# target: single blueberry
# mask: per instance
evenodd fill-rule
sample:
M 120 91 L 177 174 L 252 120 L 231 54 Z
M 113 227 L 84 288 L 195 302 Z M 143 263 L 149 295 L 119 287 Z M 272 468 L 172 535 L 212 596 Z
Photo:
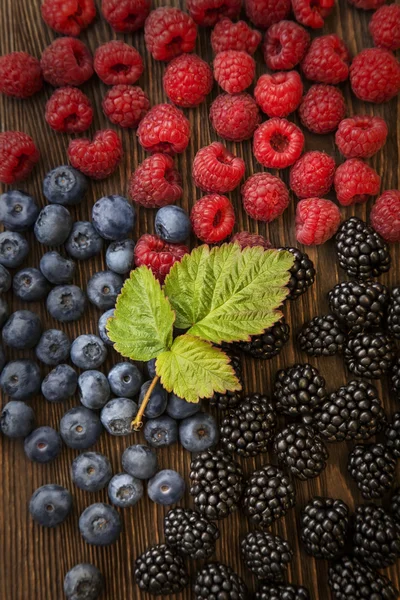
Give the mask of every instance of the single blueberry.
M 47 174 L 43 182 L 43 193 L 47 200 L 52 204 L 71 205 L 75 205 L 81 202 L 86 193 L 88 186 L 88 181 L 84 175 L 79 171 L 68 165 L 64 165 L 55 168 Z
M 65 244 L 65 249 L 72 258 L 79 260 L 85 260 L 98 254 L 101 252 L 103 245 L 103 240 L 90 222 L 84 221 L 78 221 L 73 224 L 71 232 Z
M 90 301 L 98 308 L 102 310 L 110 309 L 114 307 L 118 296 L 121 290 L 123 284 L 123 280 L 121 276 L 111 271 L 101 271 L 94 274 L 89 280 L 87 284 L 87 295 Z
M 41 379 L 39 367 L 34 361 L 26 359 L 8 362 L 1 373 L 0 380 L 0 385 L 4 393 L 16 400 L 25 400 L 37 394 L 40 390 Z
M 107 349 L 103 342 L 98 336 L 91 334 L 84 334 L 77 337 L 72 344 L 71 349 L 71 359 L 74 364 L 80 368 L 85 370 L 96 369 L 106 360 L 107 354 Z
M 4 324 L 7 320 L 9 316 L 9 308 L 6 300 L 0 293 L 0 329 Z
M 70 352 L 71 344 L 69 339 L 65 332 L 55 329 L 51 329 L 44 332 L 41 337 L 38 344 L 35 349 L 36 357 L 42 362 L 48 365 L 55 365 L 59 364 L 67 359 Z
M 149 444 L 154 447 L 162 447 L 174 444 L 178 438 L 178 426 L 176 421 L 167 415 L 163 415 L 154 419 L 147 420 L 144 427 L 144 437 Z
M 153 378 L 157 375 L 156 370 L 156 358 L 150 359 L 152 360 L 147 361 L 146 366 L 148 374 L 150 379 L 155 379 Z
M 111 240 L 122 240 L 130 233 L 134 226 L 135 220 L 135 210 L 131 203 L 126 198 L 119 195 L 111 195 L 100 198 L 94 205 L 92 211 L 92 222 L 97 231 L 104 239 Z
M 107 330 L 106 329 L 107 320 L 114 316 L 115 309 L 113 308 L 107 311 L 100 316 L 98 323 L 98 327 L 99 335 L 103 342 L 108 345 L 113 345 L 113 342 L 109 339 Z
M 0 429 L 3 434 L 4 435 L 11 438 L 17 438 L 26 437 L 33 430 L 35 423 L 35 417 L 33 409 L 24 402 L 13 400 L 5 404 L 0 415 Z
M 179 437 L 181 445 L 187 450 L 191 452 L 201 452 L 214 445 L 219 441 L 219 431 L 217 423 L 213 416 L 209 414 L 201 412 L 195 414 L 182 420 L 179 426 Z
M 121 473 L 114 476 L 111 480 L 108 487 L 108 495 L 111 502 L 115 505 L 122 508 L 133 506 L 143 497 L 143 485 L 142 481 L 126 473 Z
M 132 428 L 131 424 L 138 411 L 137 404 L 132 400 L 128 398 L 114 398 L 107 403 L 103 408 L 100 415 L 101 421 L 106 430 L 112 435 L 117 436 L 121 436 L 130 435 L 132 432 Z
M 147 490 L 149 498 L 154 502 L 161 505 L 168 506 L 179 502 L 182 498 L 185 492 L 185 482 L 181 475 L 173 470 L 168 469 L 157 472 L 156 475 L 149 480 Z
M 51 290 L 47 298 L 46 307 L 51 316 L 57 320 L 63 322 L 76 321 L 83 315 L 86 305 L 86 298 L 84 292 L 78 286 L 72 285 L 60 285 Z
M 95 444 L 101 435 L 102 427 L 100 420 L 97 414 L 83 406 L 79 406 L 71 409 L 64 414 L 60 422 L 60 434 L 64 442 L 68 447 L 81 450 L 86 449 Z
M 0 264 L 8 268 L 16 268 L 20 266 L 29 253 L 29 248 L 28 243 L 24 237 L 18 232 L 6 231 L 1 233 L 0 234 Z
M 157 454 L 148 446 L 139 444 L 137 445 L 132 445 L 125 450 L 122 456 L 122 466 L 125 471 L 134 477 L 141 479 L 149 479 L 156 473 L 158 466 Z
M 137 366 L 129 362 L 121 362 L 114 365 L 108 374 L 108 380 L 112 391 L 116 396 L 132 398 L 138 394 L 143 381 L 142 375 Z
M 78 382 L 80 393 L 80 402 L 86 407 L 93 410 L 97 410 L 102 408 L 106 404 L 110 397 L 110 387 L 106 376 L 99 371 L 93 370 L 84 371 L 79 377 Z
M 75 273 L 76 265 L 72 260 L 65 258 L 55 251 L 49 251 L 43 255 L 40 261 L 40 269 L 47 280 L 56 285 L 71 283 Z
M 102 503 L 96 503 L 87 507 L 82 513 L 79 519 L 79 528 L 82 536 L 86 542 L 93 545 L 102 546 L 109 545 L 115 542 L 119 537 L 121 530 L 121 521 L 118 512 L 110 505 Z
M 9 190 L 0 196 L 0 221 L 6 229 L 19 232 L 28 230 L 33 226 L 39 213 L 39 209 L 35 201 L 31 196 L 20 190 Z
M 112 476 L 112 468 L 109 459 L 103 454 L 96 452 L 85 452 L 76 457 L 72 463 L 71 470 L 72 481 L 81 489 L 88 492 L 97 492 L 104 488 L 108 483 Z
M 179 397 L 173 393 L 169 394 L 169 398 L 166 410 L 167 414 L 171 417 L 179 420 L 184 419 L 198 413 L 201 408 L 201 404 L 188 402 L 186 400 Z
M 104 579 L 98 568 L 89 563 L 82 563 L 76 565 L 68 571 L 64 579 L 64 593 L 67 599 L 68 600 L 97 600 L 102 593 L 104 588 Z
M 34 520 L 39 524 L 46 527 L 54 527 L 62 523 L 68 516 L 72 508 L 72 497 L 69 491 L 65 488 L 59 485 L 53 484 L 49 484 L 39 487 L 33 494 L 29 503 L 29 511 Z
M 50 289 L 50 284 L 40 270 L 32 267 L 26 267 L 15 273 L 13 280 L 13 291 L 16 296 L 22 300 L 28 302 L 41 300 L 46 297 Z
M 41 211 L 36 221 L 34 228 L 34 233 L 37 240 L 42 244 L 50 246 L 57 246 L 63 244 L 70 234 L 73 222 L 70 212 L 64 206 L 53 204 L 51 204 L 44 207 Z
M 11 276 L 9 272 L 4 266 L 0 264 L 0 294 L 6 293 L 10 288 L 11 286 L 12 280 Z
M 41 389 L 43 395 L 49 402 L 62 402 L 74 395 L 77 385 L 78 376 L 75 370 L 70 366 L 66 364 L 60 364 L 51 371 L 48 374 L 42 382 Z
M 191 230 L 191 224 L 189 216 L 185 210 L 175 205 L 169 205 L 161 208 L 157 211 L 155 219 L 155 231 L 158 236 L 165 241 L 171 243 L 179 243 L 184 241 L 189 237 Z
M 42 329 L 39 316 L 28 310 L 20 310 L 12 313 L 3 328 L 2 333 L 3 341 L 6 345 L 16 349 L 26 349 L 33 348 L 38 342 L 40 338 Z
M 60 454 L 62 447 L 62 443 L 61 438 L 57 431 L 52 428 L 47 426 L 36 428 L 24 441 L 24 450 L 26 455 L 31 461 L 41 463 L 47 463 L 55 459 Z
M 106 263 L 108 268 L 114 272 L 120 274 L 126 274 L 133 268 L 133 264 L 135 243 L 132 239 L 127 238 L 120 241 L 112 242 L 108 247 L 106 253 Z
M 168 396 L 167 392 L 159 382 L 157 382 L 150 396 L 150 398 L 146 406 L 144 414 L 147 418 L 152 419 L 158 417 L 164 413 L 167 405 L 168 400 Z M 152 382 L 151 380 L 144 382 L 141 387 L 138 405 L 139 409 L 147 392 Z

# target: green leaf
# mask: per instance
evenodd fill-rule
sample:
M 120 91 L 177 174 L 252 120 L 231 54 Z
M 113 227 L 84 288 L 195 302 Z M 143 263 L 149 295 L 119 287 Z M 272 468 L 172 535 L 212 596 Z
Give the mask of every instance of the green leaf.
M 131 272 L 129 280 L 127 279 L 117 300 L 114 316 L 108 320 L 107 329 L 109 337 L 114 344 L 115 349 L 124 356 L 139 361 L 147 361 L 155 357 L 161 352 L 168 350 L 172 344 L 173 327 L 175 316 L 170 304 L 153 274 L 147 267 L 142 266 Z
M 170 350 L 161 353 L 158 357 L 156 363 L 156 370 L 161 380 L 162 385 L 169 391 L 190 402 L 197 402 L 202 398 L 209 398 L 216 392 L 224 393 L 228 391 L 240 390 L 241 386 L 227 355 L 218 348 L 198 338 L 186 334 L 176 338 Z

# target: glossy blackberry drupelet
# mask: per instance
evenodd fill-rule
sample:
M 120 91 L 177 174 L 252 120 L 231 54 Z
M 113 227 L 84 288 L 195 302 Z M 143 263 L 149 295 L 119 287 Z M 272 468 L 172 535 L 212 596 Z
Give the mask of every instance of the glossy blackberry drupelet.
M 193 559 L 209 559 L 215 551 L 215 544 L 220 535 L 218 527 L 206 518 L 193 510 L 179 507 L 169 510 L 164 519 L 164 528 L 165 540 L 168 546 L 185 555 Z
M 271 465 L 266 465 L 260 469 L 253 472 L 247 481 L 243 495 L 243 511 L 256 526 L 264 527 L 268 527 L 274 522 L 284 516 L 290 508 L 294 507 L 296 498 L 294 485 L 286 474 L 278 467 Z
M 395 394 L 400 401 L 400 357 L 398 357 L 395 361 L 392 367 L 391 374 L 391 386 Z
M 302 424 L 292 423 L 278 433 L 275 438 L 274 443 L 274 451 L 278 458 L 279 462 L 288 468 L 294 476 L 301 480 L 307 480 L 318 476 L 326 466 L 326 461 L 329 455 L 324 443 L 316 432 L 311 426 Z
M 348 469 L 350 474 L 354 479 L 364 498 L 368 500 L 371 499 L 381 498 L 391 487 L 393 482 L 396 465 L 396 460 L 392 452 L 382 444 L 368 444 L 366 445 L 356 445 L 349 455 L 348 462 Z
M 385 312 L 389 299 L 389 292 L 386 286 L 376 281 L 361 281 L 352 280 L 339 283 L 329 292 L 328 297 L 330 309 L 337 318 L 354 333 L 356 333 L 374 327 L 379 327 L 383 321 Z
M 400 286 L 392 289 L 390 301 L 388 311 L 387 321 L 388 329 L 392 336 L 396 338 L 396 339 L 400 339 Z
M 254 600 L 310 600 L 310 598 L 308 590 L 302 586 L 299 586 L 291 584 L 282 584 L 268 583 L 262 585 L 259 591 L 255 595 Z
M 329 570 L 328 581 L 333 600 L 397 600 L 399 592 L 394 587 L 390 580 L 385 576 L 364 565 L 355 557 L 344 556 L 332 565 Z
M 266 532 L 249 532 L 241 542 L 241 551 L 244 562 L 247 568 L 255 574 L 258 579 L 266 580 L 275 582 L 282 581 L 287 568 L 293 557 L 293 553 L 288 542 L 279 536 Z
M 384 376 L 390 369 L 396 357 L 396 347 L 392 338 L 384 333 L 380 332 L 373 332 L 367 333 L 363 332 L 350 336 L 344 352 L 345 361 L 348 369 L 357 376 L 372 379 L 378 379 Z
M 384 435 L 387 447 L 391 450 L 393 454 L 396 458 L 400 458 L 400 412 L 396 412 L 393 416 L 391 421 L 388 425 L 385 431 Z
M 342 500 L 338 499 L 315 497 L 304 508 L 301 515 L 301 539 L 308 554 L 316 558 L 331 559 L 337 558 L 343 550 L 345 545 L 349 519 L 349 510 L 346 504 Z
M 358 559 L 373 568 L 380 569 L 393 565 L 400 556 L 400 525 L 381 507 L 371 504 L 358 506 L 355 513 L 353 543 L 353 550 Z
M 289 292 L 288 299 L 294 300 L 306 292 L 309 287 L 314 283 L 316 272 L 312 261 L 306 253 L 301 252 L 298 248 L 290 247 L 283 247 L 278 249 L 291 252 L 294 255 L 295 259 L 294 263 L 290 271 L 291 276 L 288 284 Z
M 225 598 L 231 600 L 247 600 L 248 596 L 248 591 L 246 586 L 242 579 L 228 566 L 218 562 L 214 562 L 204 566 L 202 570 L 198 572 L 195 578 L 193 588 L 193 600 L 220 600 Z
M 215 407 L 220 410 L 226 410 L 235 406 L 237 406 L 241 399 L 242 395 L 242 391 L 237 391 L 233 392 L 227 391 L 224 395 L 216 392 L 209 400 L 209 404 Z M 240 356 L 235 354 L 229 353 L 230 359 L 236 375 L 243 387 L 242 365 Z
M 263 359 L 270 359 L 278 355 L 288 341 L 290 336 L 290 328 L 283 317 L 282 319 L 266 330 L 260 335 L 252 336 L 249 342 L 244 341 L 236 343 L 235 346 L 245 353 L 248 354 L 254 358 Z
M 153 595 L 162 594 L 160 595 L 176 594 L 183 590 L 188 584 L 189 580 L 184 563 L 183 559 L 165 544 L 159 544 L 149 548 L 135 560 L 135 580 L 140 589 Z
M 332 356 L 343 352 L 343 348 L 347 337 L 342 328 L 338 320 L 332 315 L 327 315 L 314 317 L 310 322 L 306 323 L 300 331 L 298 337 L 298 344 L 301 350 L 314 357 L 323 356 Z
M 397 487 L 395 490 L 391 499 L 390 506 L 390 510 L 392 515 L 396 522 L 400 524 L 400 487 Z
M 308 364 L 296 364 L 288 368 L 278 371 L 275 378 L 274 395 L 277 410 L 280 412 L 290 416 L 298 416 L 307 415 L 313 412 L 319 404 L 326 399 L 327 394 L 325 386 L 325 379 L 320 375 L 318 370 L 307 363 Z

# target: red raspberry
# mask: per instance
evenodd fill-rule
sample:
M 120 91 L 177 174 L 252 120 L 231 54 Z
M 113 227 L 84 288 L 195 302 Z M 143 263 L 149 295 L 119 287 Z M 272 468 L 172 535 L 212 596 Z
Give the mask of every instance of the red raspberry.
M 44 0 L 41 9 L 43 19 L 47 25 L 57 32 L 64 35 L 78 37 L 83 30 L 87 28 L 94 19 L 96 15 L 96 8 L 93 0 Z
M 353 5 L 357 8 L 359 9 L 370 10 L 374 10 L 385 4 L 386 0 L 348 0 L 349 3 Z
M 217 22 L 211 33 L 211 43 L 214 53 L 230 50 L 244 51 L 251 55 L 255 53 L 262 39 L 261 33 L 250 28 L 248 24 L 244 21 L 239 21 L 234 23 L 228 18 L 224 18 Z
M 163 154 L 154 154 L 143 161 L 132 174 L 129 185 L 129 192 L 132 200 L 145 207 L 158 208 L 178 202 L 182 195 L 181 178 L 179 173 L 174 166 L 174 162 L 171 156 Z
M 230 192 L 238 186 L 245 172 L 245 164 L 242 158 L 237 157 L 227 150 L 221 142 L 214 142 L 210 145 L 202 148 L 196 153 L 193 163 L 192 170 L 192 174 L 195 185 L 204 191 L 221 193 Z
M 272 248 L 272 244 L 264 237 L 262 235 L 256 234 L 246 231 L 241 231 L 233 236 L 230 241 L 232 243 L 238 243 L 242 249 L 249 247 L 261 246 L 266 250 Z
M 238 95 L 222 94 L 217 96 L 210 108 L 210 120 L 215 130 L 220 137 L 232 141 L 240 142 L 252 137 L 255 130 L 261 121 L 261 116 L 257 105 L 254 99 L 248 93 L 236 94 Z
M 25 52 L 14 52 L 0 57 L 0 93 L 17 98 L 27 98 L 31 96 L 42 89 L 43 83 L 42 71 L 40 66 L 40 62 L 34 57 Z
M 192 18 L 182 11 L 177 8 L 167 7 L 160 7 L 150 13 L 145 22 L 145 41 L 147 49 L 152 55 L 154 59 L 159 60 L 168 61 L 177 56 L 183 53 L 188 53 L 193 51 L 195 46 L 197 34 L 197 28 Z
M 291 0 L 245 0 L 245 7 L 247 16 L 254 25 L 263 29 L 266 29 L 272 25 L 287 18 L 291 10 Z
M 310 198 L 302 200 L 297 204 L 295 225 L 297 241 L 305 245 L 316 245 L 323 244 L 335 234 L 339 227 L 341 218 L 338 206 L 329 200 L 318 198 Z
M 218 21 L 224 17 L 228 17 L 232 19 L 238 18 L 241 10 L 242 0 L 187 0 L 187 8 L 192 18 L 197 24 L 209 27 L 213 27 Z
M 174 104 L 187 108 L 196 106 L 203 102 L 213 87 L 213 74 L 209 65 L 196 54 L 184 54 L 170 61 L 165 71 L 163 81 L 165 91 L 167 95 Z
M 68 155 L 72 166 L 93 179 L 103 179 L 113 173 L 121 159 L 123 153 L 121 140 L 113 130 L 108 129 L 99 131 L 95 134 L 92 141 L 87 138 L 78 138 L 71 141 L 68 147 Z
M 243 207 L 249 216 L 260 221 L 271 222 L 283 213 L 289 203 L 289 192 L 284 182 L 279 178 L 265 172 L 266 173 L 257 173 L 248 178 L 241 189 Z
M 144 265 L 148 267 L 162 284 L 169 272 L 175 262 L 180 262 L 184 255 L 189 253 L 187 246 L 179 244 L 171 244 L 161 240 L 157 235 L 144 234 L 139 239 L 136 244 L 134 251 L 134 262 L 137 267 Z
M 301 64 L 302 70 L 306 78 L 313 81 L 330 84 L 337 84 L 347 79 L 349 74 L 350 54 L 343 40 L 335 34 L 317 37 L 313 40 L 307 53 Z
M 322 197 L 330 190 L 333 183 L 336 166 L 334 159 L 324 152 L 316 151 L 311 151 L 304 154 L 293 166 L 290 171 L 290 187 L 298 198 Z
M 262 75 L 258 80 L 254 92 L 255 99 L 262 111 L 270 117 L 284 117 L 296 110 L 300 104 L 303 92 L 303 85 L 299 74 L 295 71 L 281 72 L 273 74 Z
M 310 43 L 310 35 L 303 27 L 292 21 L 284 20 L 271 26 L 266 33 L 263 47 L 264 59 L 269 69 L 274 70 L 291 70 L 302 60 Z
M 394 51 L 400 48 L 400 4 L 392 4 L 388 6 L 383 6 L 374 13 L 369 24 L 369 30 L 373 39 L 374 45 L 383 48 Z
M 136 128 L 148 111 L 150 107 L 150 102 L 145 92 L 138 86 L 132 86 L 121 84 L 111 88 L 106 94 L 103 100 L 102 105 L 103 111 L 110 121 L 115 124 L 125 128 Z
M 80 40 L 70 37 L 56 38 L 43 52 L 40 63 L 45 81 L 56 87 L 69 85 L 76 86 L 80 86 L 89 79 L 93 74 L 93 59 L 88 49 Z
M 45 116 L 46 121 L 52 129 L 58 132 L 71 134 L 74 133 L 80 133 L 88 129 L 91 124 L 93 116 L 93 111 L 91 103 L 89 99 L 82 91 L 77 88 L 71 87 L 58 88 L 46 103 Z
M 330 14 L 335 3 L 335 0 L 292 0 L 292 7 L 296 20 L 303 25 L 313 28 L 322 28 L 324 25 L 324 19 Z
M 189 142 L 190 134 L 190 125 L 188 120 L 185 116 L 182 111 L 169 104 L 158 104 L 151 109 L 140 122 L 137 133 L 139 142 L 146 151 L 153 153 L 165 153 L 173 155 L 184 152 Z
M 191 220 L 194 233 L 202 242 L 213 244 L 221 241 L 231 234 L 235 223 L 235 215 L 233 205 L 227 197 L 217 194 L 212 194 L 203 197 L 194 204 L 191 213 Z
M 254 135 L 253 142 L 253 152 L 259 163 L 268 168 L 276 168 L 278 169 L 287 167 L 294 163 L 300 156 L 302 152 L 304 144 L 304 136 L 299 127 L 285 119 L 277 118 L 272 118 L 259 126 Z
M 239 93 L 243 91 L 251 85 L 254 79 L 255 73 L 255 61 L 250 55 L 242 51 L 228 50 L 230 51 L 219 52 L 214 59 L 214 77 L 223 90 L 229 93 Z
M 371 210 L 370 219 L 372 227 L 388 242 L 400 242 L 400 190 L 387 190 L 377 199 Z
M 94 55 L 94 69 L 101 80 L 107 85 L 128 84 L 133 84 L 139 79 L 143 72 L 144 68 L 142 57 L 135 48 L 121 41 L 114 40 L 101 45 L 97 48 Z
M 340 204 L 344 206 L 349 206 L 358 203 L 365 203 L 372 196 L 376 196 L 379 192 L 381 179 L 374 169 L 361 160 L 355 158 L 347 160 L 337 168 L 334 179 L 335 190 L 337 198 Z
M 7 131 L 0 134 L 0 181 L 6 184 L 10 184 L 27 178 L 34 166 L 40 158 L 40 154 L 32 138 L 24 132 L 16 131 Z
M 381 103 L 389 100 L 398 94 L 400 87 L 400 64 L 391 52 L 378 48 L 367 48 L 359 53 L 353 60 L 350 69 L 350 81 L 352 89 L 355 95 L 362 100 L 377 103 Z
M 306 128 L 315 133 L 324 134 L 334 131 L 345 115 L 346 111 L 345 101 L 342 93 L 338 88 L 328 85 L 318 84 L 312 86 L 304 97 L 299 109 L 299 115 L 302 123 Z
M 133 32 L 143 27 L 146 19 L 150 11 L 150 0 L 102 0 L 102 11 L 105 18 L 111 26 L 116 32 L 128 33 Z
M 385 121 L 380 117 L 373 117 L 365 115 L 366 116 L 356 116 L 344 119 L 339 124 L 335 137 L 336 144 L 341 153 L 347 158 L 370 158 L 384 146 L 388 133 L 388 129 Z

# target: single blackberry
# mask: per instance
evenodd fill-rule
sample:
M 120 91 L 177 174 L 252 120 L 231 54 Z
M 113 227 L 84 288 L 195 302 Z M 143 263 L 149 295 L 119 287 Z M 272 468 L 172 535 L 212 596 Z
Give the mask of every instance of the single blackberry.
M 190 493 L 194 498 L 195 505 L 199 512 L 212 520 L 223 519 L 236 510 L 243 490 L 243 472 L 241 466 L 228 454 L 221 450 L 208 450 L 198 454 L 191 464 L 190 478 L 191 482 Z
M 387 322 L 389 332 L 397 339 L 400 339 L 400 286 L 392 289 L 388 311 Z
M 400 401 L 400 357 L 398 357 L 395 361 L 392 368 L 391 373 L 391 385 L 395 394 Z
M 216 525 L 203 516 L 190 509 L 185 509 L 179 507 L 169 510 L 164 519 L 164 528 L 165 540 L 168 546 L 193 559 L 209 559 L 215 551 L 215 544 L 220 535 L 219 530 Z
M 317 369 L 307 363 L 305 364 L 296 364 L 283 370 L 278 371 L 276 375 L 274 389 L 274 399 L 276 403 L 276 407 L 279 412 L 292 416 L 297 416 L 306 415 L 312 413 L 320 403 L 326 399 L 327 394 L 325 386 L 325 380 L 319 373 Z
M 228 566 L 218 562 L 214 562 L 204 566 L 202 570 L 197 573 L 193 586 L 194 600 L 200 600 L 204 599 L 211 600 L 245 600 L 248 596 L 248 591 L 246 586 L 242 579 Z
M 279 354 L 289 339 L 290 335 L 290 328 L 284 317 L 267 330 L 266 329 L 262 335 L 251 336 L 250 342 L 239 342 L 234 345 L 239 348 L 239 349 L 254 358 L 263 359 L 271 359 Z
M 355 513 L 354 526 L 353 547 L 353 551 L 359 560 L 373 568 L 385 568 L 394 564 L 397 559 L 400 558 L 400 525 L 381 507 L 371 504 L 358 506 Z
M 333 600 L 397 600 L 399 592 L 394 587 L 390 580 L 385 576 L 364 565 L 355 557 L 344 556 L 329 567 L 328 580 L 329 586 L 331 590 Z
M 141 590 L 154 595 L 161 594 L 161 595 L 174 594 L 178 593 L 188 585 L 189 580 L 182 557 L 177 554 L 165 544 L 159 544 L 149 548 L 135 560 L 135 579 L 137 584 Z
M 255 600 L 310 600 L 309 591 L 304 587 L 291 584 L 282 584 L 268 583 L 262 585 L 259 591 L 255 595 Z
M 224 395 L 216 392 L 209 400 L 210 405 L 215 407 L 220 410 L 226 410 L 231 408 L 237 406 L 241 399 L 242 395 L 242 391 L 237 391 L 233 392 L 227 391 Z M 241 359 L 239 356 L 230 352 L 229 354 L 234 371 L 242 386 L 243 386 L 243 379 Z
M 311 426 L 303 424 L 291 423 L 276 435 L 274 442 L 274 451 L 277 455 L 279 462 L 289 469 L 294 476 L 301 480 L 304 480 L 316 477 L 325 469 L 327 460 L 329 455 L 324 443 L 319 436 Z
M 385 311 L 389 300 L 389 292 L 386 286 L 376 281 L 362 281 L 350 280 L 338 284 L 329 292 L 328 297 L 330 309 L 334 315 L 354 333 L 360 332 L 371 327 L 379 327 L 383 320 Z
M 400 458 L 400 412 L 396 412 L 393 416 L 391 421 L 388 425 L 385 431 L 385 437 L 386 445 L 391 451 L 396 458 Z
M 343 352 L 343 346 L 346 340 L 346 335 L 343 331 L 339 322 L 333 315 L 329 315 L 315 317 L 309 322 L 304 325 L 298 336 L 298 343 L 301 350 L 312 356 L 331 356 Z
M 241 551 L 244 562 L 247 568 L 255 574 L 258 579 L 266 580 L 275 582 L 282 581 L 287 568 L 293 557 L 293 553 L 288 542 L 279 536 L 264 532 L 249 532 L 244 538 L 241 543 Z
M 363 332 L 350 336 L 345 347 L 344 356 L 347 367 L 351 372 L 360 377 L 365 377 L 369 379 L 378 379 L 384 376 L 388 372 L 396 357 L 396 347 L 393 339 L 389 336 L 381 332 L 373 332 L 367 333 Z
M 243 509 L 245 513 L 255 525 L 263 527 L 268 527 L 274 522 L 285 515 L 290 508 L 294 507 L 296 498 L 294 485 L 286 474 L 278 467 L 271 465 L 266 465 L 258 470 L 254 471 L 247 481 L 244 491 L 243 498 Z
M 400 524 L 400 487 L 396 488 L 391 499 L 390 508 L 390 510 L 396 522 Z
M 368 499 L 373 499 L 382 497 L 390 488 L 393 482 L 396 464 L 396 460 L 391 451 L 382 444 L 368 444 L 366 445 L 356 445 L 349 455 L 348 462 L 348 471 L 355 481 L 362 494 L 363 498 Z
M 309 287 L 314 283 L 316 272 L 312 261 L 306 253 L 301 252 L 298 248 L 290 247 L 283 247 L 278 249 L 291 252 L 295 258 L 294 264 L 290 270 L 291 277 L 287 286 L 289 289 L 288 299 L 294 300 L 306 292 Z
M 349 519 L 349 510 L 346 504 L 342 500 L 338 499 L 315 497 L 304 508 L 301 515 L 301 539 L 305 546 L 307 553 L 317 558 L 332 559 L 336 558 L 342 551 L 345 545 Z

